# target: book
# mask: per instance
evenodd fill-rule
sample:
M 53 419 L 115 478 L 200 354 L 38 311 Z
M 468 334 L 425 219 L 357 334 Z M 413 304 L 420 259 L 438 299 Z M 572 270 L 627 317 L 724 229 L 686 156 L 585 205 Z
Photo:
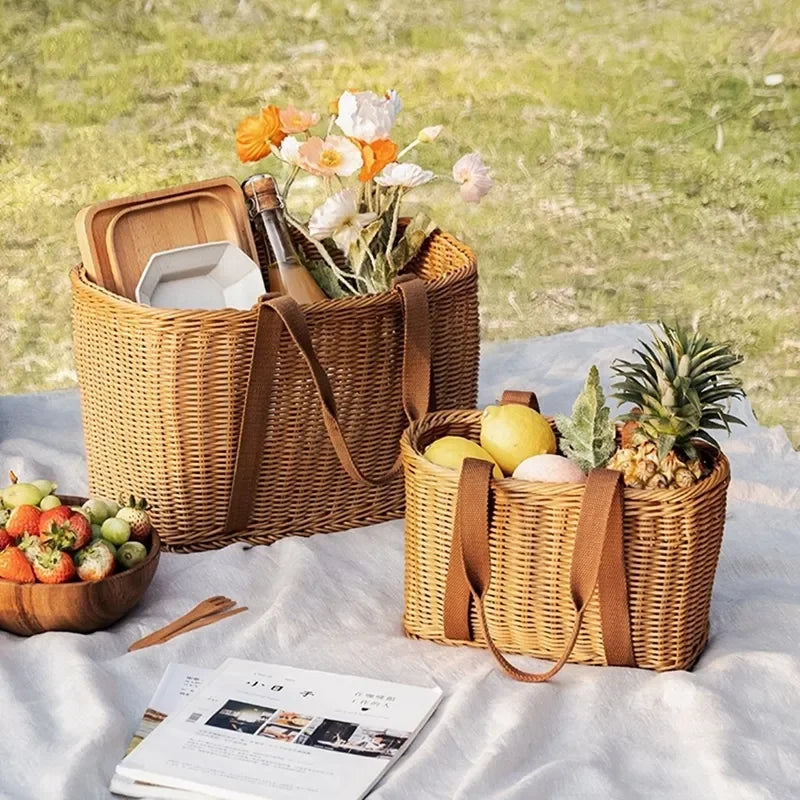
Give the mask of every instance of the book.
M 112 792 L 123 788 L 150 793 L 128 796 L 228 800 L 361 800 L 408 747 L 435 710 L 443 694 L 437 686 L 429 688 L 229 658 L 163 719 L 151 714 L 145 734 L 117 766 Z M 158 689 L 176 684 L 177 667 L 169 680 L 166 674 Z

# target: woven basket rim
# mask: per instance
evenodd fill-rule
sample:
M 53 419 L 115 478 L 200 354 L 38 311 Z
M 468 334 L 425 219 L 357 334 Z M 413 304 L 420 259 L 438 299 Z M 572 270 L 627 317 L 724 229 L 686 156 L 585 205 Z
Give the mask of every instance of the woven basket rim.
M 226 309 L 215 310 L 154 308 L 123 297 L 93 282 L 81 262 L 70 270 L 70 279 L 73 285 L 102 297 L 121 311 L 140 314 L 152 319 L 174 321 L 178 320 L 189 321 L 199 319 L 209 321 L 213 319 L 233 321 L 237 319 L 246 319 L 252 316 L 260 301 L 248 310 Z M 364 309 L 377 310 L 382 306 L 388 308 L 399 302 L 397 292 L 391 290 L 380 293 L 322 300 L 302 307 L 308 315 L 322 310 L 326 316 Z M 474 250 L 450 234 L 437 229 L 429 238 L 441 238 L 463 256 L 465 263 L 448 270 L 436 278 L 424 280 L 429 294 L 445 289 L 452 283 L 462 281 L 477 272 L 477 261 Z
M 450 409 L 430 413 L 406 427 L 401 438 L 401 449 L 404 463 L 415 463 L 415 467 L 422 473 L 427 473 L 431 478 L 449 482 L 454 487 L 458 485 L 459 471 L 435 464 L 424 457 L 419 445 L 420 437 L 431 428 L 456 423 L 477 422 L 482 414 L 481 410 Z M 714 464 L 710 474 L 690 487 L 665 489 L 639 489 L 625 486 L 624 498 L 636 502 L 648 501 L 664 503 L 686 502 L 706 494 L 722 483 L 728 483 L 730 476 L 729 461 L 722 450 L 717 451 L 699 440 L 697 445 L 715 453 Z M 501 479 L 491 478 L 490 485 L 495 491 L 510 492 L 519 500 L 544 500 L 567 496 L 579 496 L 583 494 L 585 484 L 535 482 L 505 477 Z M 554 418 L 548 415 L 544 415 L 554 430 L 556 430 Z

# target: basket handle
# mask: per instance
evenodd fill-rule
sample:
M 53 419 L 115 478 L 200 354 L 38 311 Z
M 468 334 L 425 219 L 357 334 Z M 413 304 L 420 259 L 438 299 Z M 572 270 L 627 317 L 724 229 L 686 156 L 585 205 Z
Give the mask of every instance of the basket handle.
M 469 622 L 469 601 L 472 596 L 482 636 L 491 652 L 507 674 L 519 681 L 536 683 L 548 681 L 565 665 L 576 643 L 586 608 L 599 582 L 601 619 L 606 660 L 609 665 L 635 666 L 630 627 L 625 569 L 622 543 L 623 497 L 621 472 L 596 468 L 589 473 L 584 491 L 570 571 L 570 585 L 574 614 L 573 627 L 559 658 L 549 670 L 539 673 L 526 672 L 514 666 L 500 651 L 493 640 L 487 623 L 484 602 L 491 578 L 489 538 L 491 462 L 468 458 L 463 463 L 460 475 L 450 558 L 444 601 L 444 634 L 447 639 L 466 641 L 472 640 Z
M 538 399 L 535 392 L 514 390 L 505 390 L 502 395 L 501 400 L 501 405 L 514 404 L 518 404 L 526 406 L 538 412 L 540 411 Z
M 324 423 L 335 452 L 342 466 L 351 478 L 369 487 L 379 487 L 394 479 L 402 470 L 402 457 L 399 452 L 392 467 L 385 474 L 373 479 L 367 478 L 355 463 L 338 421 L 335 400 L 328 376 L 317 358 L 303 311 L 289 295 L 265 296 L 259 307 L 254 347 L 247 388 L 230 500 L 225 526 L 226 534 L 243 530 L 247 525 L 260 471 L 264 423 L 268 409 L 279 345 L 281 329 L 285 328 L 307 365 L 319 399 Z M 431 388 L 431 339 L 429 305 L 424 280 L 408 274 L 395 278 L 394 289 L 401 299 L 403 319 L 402 404 L 409 423 L 427 414 Z

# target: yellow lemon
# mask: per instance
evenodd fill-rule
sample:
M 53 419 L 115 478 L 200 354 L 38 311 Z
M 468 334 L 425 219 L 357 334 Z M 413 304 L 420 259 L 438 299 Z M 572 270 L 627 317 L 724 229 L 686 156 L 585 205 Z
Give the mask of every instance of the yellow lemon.
M 431 443 L 424 452 L 425 458 L 438 465 L 454 469 L 460 469 L 463 460 L 468 457 L 487 461 L 494 464 L 493 476 L 496 480 L 504 477 L 502 471 L 489 453 L 476 443 L 463 437 L 455 436 L 445 436 Z
M 482 448 L 487 451 L 506 474 L 512 474 L 519 464 L 531 456 L 543 454 L 554 454 L 556 450 L 556 439 L 550 424 L 542 415 L 529 407 L 517 404 L 509 404 L 500 406 L 488 406 L 482 414 L 480 440 Z

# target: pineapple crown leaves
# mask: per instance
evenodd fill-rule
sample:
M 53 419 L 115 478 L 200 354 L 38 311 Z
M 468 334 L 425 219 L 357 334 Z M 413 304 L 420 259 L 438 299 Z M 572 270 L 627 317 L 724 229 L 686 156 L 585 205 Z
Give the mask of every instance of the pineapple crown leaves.
M 742 361 L 742 357 L 732 352 L 728 344 L 715 344 L 696 331 L 690 333 L 679 326 L 670 326 L 661 322 L 658 330 L 652 329 L 653 339 L 651 343 L 640 341 L 641 349 L 634 348 L 633 352 L 639 359 L 638 363 L 617 359 L 611 366 L 619 380 L 613 385 L 615 398 L 621 403 L 630 402 L 641 409 L 641 413 L 630 413 L 619 416 L 623 420 L 635 419 L 646 436 L 657 443 L 661 458 L 675 446 L 691 458 L 696 454 L 690 439 L 697 436 L 718 448 L 717 443 L 708 431 L 716 429 L 730 430 L 730 424 L 744 424 L 742 420 L 728 413 L 728 404 L 733 398 L 745 396 L 740 381 L 729 371 Z
M 584 388 L 574 403 L 571 417 L 560 415 L 556 416 L 556 423 L 561 435 L 560 445 L 563 453 L 585 471 L 604 466 L 616 449 L 615 436 L 615 425 L 610 419 L 610 413 L 600 381 L 597 366 L 592 366 L 587 377 Z

